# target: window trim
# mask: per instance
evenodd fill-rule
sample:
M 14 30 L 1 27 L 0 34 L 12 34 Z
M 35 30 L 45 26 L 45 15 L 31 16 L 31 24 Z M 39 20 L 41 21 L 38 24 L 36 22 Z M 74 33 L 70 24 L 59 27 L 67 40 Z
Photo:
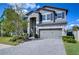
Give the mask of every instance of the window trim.
M 64 17 L 64 12 L 60 12 L 62 13 L 57 13 L 57 18 L 62 18 L 62 20 L 65 16 Z
M 42 15 L 42 20 L 46 20 L 46 15 Z
M 42 20 L 42 22 L 50 22 L 54 20 L 55 18 L 55 17 L 54 13 L 47 13 L 43 14 L 42 15 L 43 18 L 43 15 L 45 15 L 45 19 L 42 18 Z M 46 18 L 49 17 L 47 15 L 49 14 L 51 18 L 50 19 Z M 53 14 L 53 15 L 52 16 L 52 14 Z M 52 17 L 53 17 L 53 18 L 52 19 Z
M 47 20 L 52 20 L 52 13 L 48 14 L 47 15 Z

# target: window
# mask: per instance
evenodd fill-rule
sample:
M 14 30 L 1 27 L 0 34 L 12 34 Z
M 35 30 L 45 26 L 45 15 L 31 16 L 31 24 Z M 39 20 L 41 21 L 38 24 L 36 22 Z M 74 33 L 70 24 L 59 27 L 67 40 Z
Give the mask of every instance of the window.
M 42 15 L 42 20 L 46 20 L 46 16 L 44 15 Z
M 62 18 L 64 18 L 64 12 L 62 12 Z
M 57 18 L 61 18 L 62 17 L 61 13 L 58 13 L 57 16 Z
M 54 16 L 56 16 L 52 13 L 48 14 L 42 15 L 42 20 L 54 20 Z
M 52 14 L 47 14 L 47 20 L 51 20 L 52 18 Z
M 58 13 L 57 16 L 57 18 L 64 18 L 64 12 L 60 13 Z
M 51 15 L 51 20 L 54 20 L 55 16 L 53 12 Z

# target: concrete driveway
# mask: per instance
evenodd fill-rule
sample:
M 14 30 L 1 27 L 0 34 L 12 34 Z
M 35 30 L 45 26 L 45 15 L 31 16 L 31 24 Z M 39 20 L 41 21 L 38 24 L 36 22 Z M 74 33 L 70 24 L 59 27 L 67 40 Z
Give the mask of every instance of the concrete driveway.
M 43 39 L 39 40 L 35 40 L 26 42 L 14 47 L 7 48 L 3 49 L 0 49 L 0 54 L 3 55 L 65 55 L 66 54 L 65 51 L 62 40 L 60 39 Z

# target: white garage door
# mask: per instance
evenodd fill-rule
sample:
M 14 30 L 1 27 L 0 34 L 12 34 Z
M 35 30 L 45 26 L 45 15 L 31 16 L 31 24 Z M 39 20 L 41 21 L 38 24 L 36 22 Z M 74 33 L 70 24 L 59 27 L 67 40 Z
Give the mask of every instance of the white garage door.
M 40 38 L 47 39 L 60 39 L 62 35 L 62 30 L 40 30 Z

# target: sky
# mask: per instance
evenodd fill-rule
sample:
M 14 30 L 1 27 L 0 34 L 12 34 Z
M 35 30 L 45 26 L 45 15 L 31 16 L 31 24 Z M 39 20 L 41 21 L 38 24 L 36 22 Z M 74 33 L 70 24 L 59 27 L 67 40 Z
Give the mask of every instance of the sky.
M 25 8 L 24 12 L 26 13 L 32 10 L 35 10 L 43 6 L 52 6 L 60 8 L 64 8 L 68 10 L 67 18 L 66 18 L 68 23 L 67 26 L 67 28 L 70 28 L 74 25 L 79 25 L 79 4 L 77 3 L 28 3 L 23 6 Z M 6 7 L 7 9 L 10 5 L 14 6 L 14 4 L 9 3 L 11 4 L 7 3 L 4 3 L 0 4 L 0 17 L 5 9 Z M 20 5 L 19 4 L 19 6 L 20 6 Z

